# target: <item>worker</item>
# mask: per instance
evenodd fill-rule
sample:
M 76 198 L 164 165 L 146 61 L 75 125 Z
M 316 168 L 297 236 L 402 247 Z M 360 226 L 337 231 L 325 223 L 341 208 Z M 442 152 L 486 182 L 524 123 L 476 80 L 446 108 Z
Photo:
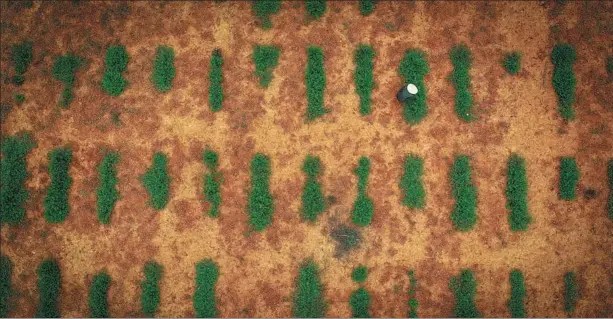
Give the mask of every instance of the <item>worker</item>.
M 400 102 L 404 102 L 408 100 L 408 99 L 415 98 L 415 97 L 418 92 L 416 85 L 410 83 L 405 86 L 402 87 L 397 94 L 397 98 Z

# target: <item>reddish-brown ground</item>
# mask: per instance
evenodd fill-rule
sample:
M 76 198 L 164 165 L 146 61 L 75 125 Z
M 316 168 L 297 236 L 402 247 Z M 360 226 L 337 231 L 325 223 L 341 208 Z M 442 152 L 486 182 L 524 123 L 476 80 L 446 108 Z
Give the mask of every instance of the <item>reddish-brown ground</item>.
M 563 275 L 576 270 L 582 293 L 574 316 L 613 317 L 613 224 L 606 216 L 606 161 L 613 156 L 613 85 L 604 68 L 605 57 L 613 53 L 613 2 L 569 2 L 563 5 L 552 2 L 379 2 L 372 16 L 362 17 L 355 2 L 328 2 L 328 11 L 319 21 L 307 23 L 303 3 L 283 2 L 280 13 L 272 17 L 273 29 L 263 31 L 255 23 L 249 2 L 81 2 L 35 2 L 32 8 L 1 2 L 2 105 L 12 104 L 12 93 L 23 92 L 28 100 L 2 118 L 2 136 L 30 130 L 39 144 L 28 156 L 30 198 L 24 226 L 1 226 L 1 249 L 14 263 L 13 283 L 17 294 L 10 316 L 34 317 L 37 303 L 36 268 L 45 257 L 57 257 L 62 269 L 61 314 L 74 317 L 88 316 L 87 293 L 92 275 L 104 269 L 114 278 L 109 295 L 110 315 L 122 317 L 140 316 L 139 284 L 144 263 L 151 258 L 164 265 L 159 316 L 195 316 L 192 306 L 196 261 L 211 257 L 221 266 L 216 290 L 221 317 L 291 317 L 292 294 L 299 264 L 310 255 L 320 265 L 330 317 L 350 316 L 349 295 L 358 286 L 349 280 L 352 268 L 363 263 L 371 269 L 365 285 L 373 297 L 371 315 L 397 317 L 407 316 L 408 269 L 415 269 L 420 316 L 451 316 L 454 300 L 447 281 L 462 268 L 474 269 L 478 283 L 476 304 L 484 316 L 509 316 L 506 304 L 509 293 L 508 273 L 513 267 L 524 271 L 527 288 L 527 315 L 563 317 Z M 328 219 L 346 219 L 356 196 L 355 164 L 363 154 L 372 160 L 369 193 L 376 207 L 372 226 L 363 231 L 362 248 L 336 259 Z M 394 94 L 401 83 L 396 69 L 406 49 L 419 48 L 426 52 L 431 71 L 427 77 L 429 114 L 421 124 L 411 127 L 404 123 Z M 469 233 L 454 232 L 449 217 L 452 205 L 448 175 L 454 153 L 471 154 L 478 194 L 478 225 Z M 42 200 L 49 182 L 47 152 L 65 144 L 73 147 L 71 211 L 66 223 L 54 225 L 44 222 Z M 276 201 L 273 225 L 260 234 L 248 234 L 246 207 L 250 160 L 257 151 L 269 155 L 272 161 L 271 187 Z M 556 97 L 551 84 L 550 50 L 558 40 L 573 43 L 578 51 L 576 120 L 564 125 L 556 111 Z M 534 222 L 526 233 L 510 233 L 504 196 L 506 160 L 513 151 L 527 159 L 530 208 Z M 473 52 L 473 93 L 480 119 L 470 124 L 459 121 L 453 110 L 454 88 L 447 80 L 452 68 L 447 52 L 454 44 L 464 41 Z M 322 182 L 325 193 L 338 199 L 313 226 L 298 218 L 304 177 L 299 168 L 308 153 L 319 155 L 325 166 Z M 304 123 L 306 103 L 303 75 L 308 44 L 323 47 L 327 79 L 325 103 L 332 112 L 310 124 Z M 118 166 L 121 196 L 109 226 L 99 225 L 95 215 L 97 171 L 104 149 L 119 150 L 122 159 Z M 371 44 L 377 52 L 372 115 L 360 117 L 353 79 L 353 52 L 360 43 Z M 157 150 L 169 154 L 172 197 L 166 209 L 157 213 L 148 206 L 146 194 L 139 180 Z M 417 212 L 401 206 L 399 184 L 404 157 L 412 151 L 425 159 L 426 208 Z M 124 43 L 131 57 L 126 76 L 131 86 L 118 99 L 105 95 L 100 88 L 105 48 L 112 43 Z M 202 201 L 202 150 L 208 146 L 219 152 L 223 176 L 221 216 L 216 221 L 204 215 L 207 207 Z M 70 51 L 87 59 L 88 64 L 77 73 L 74 102 L 67 111 L 57 107 L 61 86 L 50 74 L 54 56 Z M 164 44 L 175 48 L 177 75 L 171 92 L 159 95 L 149 81 L 156 46 Z M 259 88 L 250 55 L 254 44 L 274 44 L 281 47 L 280 61 L 269 89 Z M 208 75 L 210 53 L 218 46 L 223 50 L 225 96 L 223 111 L 213 114 L 208 107 Z M 568 202 L 557 200 L 558 158 L 575 155 L 581 170 L 578 201 Z M 35 57 L 21 89 L 7 83 L 12 71 L 8 54 L 12 43 L 32 38 Z M 522 73 L 509 77 L 499 64 L 504 52 L 514 50 L 523 52 Z M 589 187 L 599 191 L 595 199 L 586 199 L 582 192 Z M 113 124 L 111 113 L 118 112 L 122 125 Z

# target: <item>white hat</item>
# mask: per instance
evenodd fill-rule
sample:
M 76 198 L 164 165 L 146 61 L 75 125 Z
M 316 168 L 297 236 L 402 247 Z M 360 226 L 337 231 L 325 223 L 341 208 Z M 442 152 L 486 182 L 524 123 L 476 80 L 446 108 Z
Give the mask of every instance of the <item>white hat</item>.
M 418 87 L 417 89 L 416 85 L 412 84 L 408 84 L 407 87 L 408 92 L 413 95 L 418 93 Z

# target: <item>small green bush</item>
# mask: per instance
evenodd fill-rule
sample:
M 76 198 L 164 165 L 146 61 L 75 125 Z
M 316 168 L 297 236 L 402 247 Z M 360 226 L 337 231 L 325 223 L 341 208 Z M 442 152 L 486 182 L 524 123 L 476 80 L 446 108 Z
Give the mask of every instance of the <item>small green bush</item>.
M 83 63 L 83 59 L 72 54 L 67 54 L 56 58 L 54 64 L 52 68 L 52 73 L 54 78 L 60 82 L 64 83 L 64 87 L 62 91 L 62 97 L 60 101 L 60 106 L 67 108 L 70 104 L 73 98 L 73 89 L 75 78 L 75 73 L 80 67 Z
M 20 85 L 24 83 L 24 75 L 28 68 L 30 64 L 33 57 L 33 45 L 32 41 L 26 41 L 13 45 L 11 49 L 11 59 L 14 65 L 15 71 L 15 75 L 13 78 L 13 84 Z
M 607 73 L 611 76 L 613 76 L 613 55 L 608 57 L 607 56 L 606 62 L 606 66 L 605 66 Z
M 452 221 L 456 229 L 463 231 L 471 230 L 475 225 L 477 221 L 476 209 L 477 205 L 477 193 L 471 177 L 472 171 L 469 157 L 465 155 L 459 155 L 461 156 L 456 156 L 451 170 L 452 195 L 455 199 L 453 210 L 451 216 Z
M 114 208 L 115 204 L 119 197 L 119 192 L 116 185 L 118 184 L 116 165 L 119 161 L 119 157 L 118 153 L 113 152 L 105 155 L 101 164 L 98 169 L 100 177 L 100 183 L 97 189 L 97 214 L 99 222 L 103 224 L 108 224 L 110 221 L 111 214 Z
M 326 84 L 326 79 L 324 65 L 324 58 L 322 48 L 314 46 L 309 46 L 307 50 L 308 61 L 305 74 L 306 92 L 308 101 L 307 120 L 313 120 L 327 113 L 328 111 L 324 106 L 324 92 Z
M 9 258 L 4 255 L 0 255 L 0 318 L 8 318 L 9 306 L 9 302 L 11 294 L 12 289 L 11 285 L 12 281 L 12 264 Z
M 511 317 L 516 318 L 526 318 L 525 305 L 526 290 L 524 282 L 524 277 L 521 271 L 515 269 L 510 272 L 510 283 L 511 287 L 510 298 L 507 304 Z
M 564 291 L 564 295 L 565 299 L 564 308 L 565 312 L 569 313 L 574 311 L 576 307 L 577 302 L 579 298 L 579 290 L 577 281 L 576 276 L 574 272 L 567 272 L 564 277 L 564 285 L 565 283 Z
M 268 29 L 272 27 L 272 24 L 270 20 L 270 15 L 278 13 L 280 9 L 281 5 L 281 0 L 254 0 L 252 6 L 253 12 L 256 17 L 261 25 L 264 29 Z
M 294 301 L 292 313 L 292 317 L 305 318 L 324 318 L 327 309 L 327 305 L 324 299 L 323 295 L 318 266 L 310 259 L 304 262 L 300 268 L 296 284 L 296 290 L 294 296 Z
M 467 122 L 469 122 L 475 119 L 473 112 L 473 98 L 471 92 L 471 81 L 470 70 L 472 62 L 471 54 L 465 44 L 460 44 L 453 47 L 450 53 L 450 57 L 454 68 L 452 74 L 451 80 L 454 85 L 456 90 L 455 103 L 455 110 L 459 118 Z
M 375 53 L 372 47 L 367 45 L 360 45 L 354 55 L 354 61 L 356 65 L 356 69 L 354 75 L 354 79 L 356 87 L 356 92 L 360 97 L 360 115 L 366 115 L 371 113 L 371 101 L 372 89 L 374 88 L 373 71 L 373 58 L 375 57 Z
M 450 281 L 450 289 L 453 291 L 456 303 L 454 309 L 454 316 L 460 318 L 477 318 L 482 316 L 476 307 L 475 300 L 477 282 L 475 280 L 473 272 L 470 270 L 462 270 L 459 276 L 454 276 Z
M 45 209 L 43 214 L 48 223 L 62 223 L 68 215 L 70 207 L 68 198 L 70 189 L 72 183 L 72 179 L 69 174 L 69 170 L 72 159 L 72 151 L 68 148 L 59 148 L 51 151 L 48 156 L 50 164 L 48 169 L 51 181 L 44 202 Z
M 363 16 L 367 16 L 371 14 L 374 10 L 375 4 L 375 0 L 361 0 L 359 1 L 360 11 Z
M 404 83 L 412 83 L 417 87 L 418 93 L 415 97 L 404 102 L 403 111 L 404 118 L 407 123 L 413 125 L 418 123 L 427 116 L 428 108 L 426 101 L 427 89 L 424 82 L 424 78 L 429 72 L 429 67 L 426 58 L 426 54 L 420 50 L 413 49 L 406 52 L 399 66 L 398 71 L 400 75 L 403 79 Z
M 166 46 L 158 46 L 156 50 L 156 55 L 154 61 L 154 68 L 153 72 L 151 76 L 151 81 L 158 91 L 163 93 L 170 91 L 173 85 L 173 80 L 176 74 L 174 63 L 175 54 L 173 48 Z
M 210 217 L 215 218 L 219 216 L 220 212 L 221 200 L 222 202 L 220 189 L 223 178 L 221 174 L 217 171 L 218 163 L 218 154 L 211 150 L 206 150 L 203 154 L 203 160 L 208 169 L 209 172 L 204 174 L 204 196 L 206 201 L 210 203 L 210 208 L 208 213 Z
M 507 177 L 506 194 L 507 200 L 506 207 L 510 212 L 508 216 L 509 223 L 512 231 L 526 231 L 532 219 L 528 210 L 528 181 L 526 175 L 525 160 L 517 154 L 513 154 L 509 159 L 507 169 Z
M 326 0 L 306 0 L 306 9 L 310 17 L 315 20 L 319 19 L 325 12 L 327 8 L 326 5 Z
M 419 303 L 416 297 L 416 289 L 417 281 L 414 275 L 414 271 L 410 270 L 408 273 L 409 279 L 409 283 L 408 298 L 409 296 L 408 304 L 409 308 L 407 316 L 410 318 L 416 318 L 418 317 L 418 313 Z
M 352 313 L 352 317 L 357 318 L 370 318 L 369 310 L 371 303 L 371 299 L 370 295 L 367 290 L 361 287 L 353 292 L 350 297 L 350 301 L 349 301 Z
M 259 80 L 260 87 L 267 88 L 272 80 L 273 76 L 272 77 L 273 70 L 277 67 L 280 54 L 280 49 L 276 46 L 262 45 L 258 45 L 254 47 L 252 59 L 255 66 L 255 73 Z M 260 0 L 261 3 L 266 1 Z
M 145 279 L 140 284 L 142 292 L 141 293 L 141 309 L 145 316 L 150 317 L 154 316 L 160 304 L 160 291 L 159 282 L 163 274 L 163 267 L 154 261 L 148 261 L 144 267 L 144 273 Z
M 613 221 L 613 159 L 610 159 L 608 165 L 608 179 L 609 189 L 608 208 L 608 214 L 609 218 Z
M 210 259 L 206 259 L 196 264 L 196 286 L 193 298 L 193 304 L 197 318 L 213 318 L 217 316 L 219 312 L 216 305 L 216 301 L 215 286 L 219 276 L 219 270 L 217 264 Z
M 516 75 L 521 69 L 521 53 L 517 52 L 509 52 L 505 54 L 505 57 L 503 62 L 503 66 L 507 72 L 511 75 Z
M 55 260 L 48 259 L 42 262 L 39 267 L 37 272 L 38 276 L 37 284 L 39 292 L 39 303 L 36 317 L 43 318 L 61 318 L 58 307 L 58 300 L 61 288 L 61 274 L 59 266 Z
M 371 222 L 374 211 L 372 200 L 367 196 L 367 186 L 370 169 L 370 160 L 366 157 L 361 157 L 358 166 L 354 171 L 358 177 L 358 194 L 352 210 L 352 220 L 355 225 L 362 227 L 368 226 Z
M 352 280 L 358 283 L 362 283 L 367 279 L 368 275 L 368 269 L 366 266 L 360 265 L 353 270 L 351 276 Z
M 321 214 L 325 209 L 325 201 L 320 182 L 318 181 L 318 177 L 321 173 L 321 163 L 318 157 L 315 157 L 308 155 L 305 160 L 302 169 L 307 176 L 302 195 L 302 217 L 304 221 L 315 222 L 319 214 Z
M 90 287 L 88 303 L 89 302 L 90 317 L 95 318 L 109 318 L 108 306 L 108 302 L 107 298 L 108 292 L 111 282 L 111 277 L 107 273 L 103 272 L 94 276 Z
M 23 104 L 25 102 L 25 98 L 26 99 L 24 94 L 14 94 L 14 99 L 16 104 L 19 105 Z
M 579 180 L 580 174 L 578 167 L 574 158 L 570 157 L 562 157 L 560 160 L 560 170 L 559 193 L 559 198 L 563 200 L 571 201 L 576 199 L 576 188 Z
M 272 195 L 269 189 L 271 171 L 269 158 L 262 154 L 256 154 L 251 162 L 251 189 L 249 193 L 249 201 L 248 205 L 250 214 L 249 219 L 250 225 L 257 231 L 262 231 L 272 223 L 272 217 L 274 210 L 274 204 Z
M 129 56 L 124 46 L 119 45 L 115 45 L 107 48 L 105 59 L 105 69 L 102 81 L 102 87 L 110 96 L 119 96 L 124 91 L 128 81 L 123 77 L 122 73 L 126 70 Z
M 552 51 L 551 57 L 554 67 L 552 80 L 555 91 L 558 97 L 558 111 L 564 120 L 571 120 L 575 118 L 573 105 L 575 101 L 575 96 L 576 78 L 573 69 L 573 65 L 576 60 L 576 52 L 573 46 L 569 44 L 556 44 Z
M 169 197 L 169 192 L 170 178 L 167 172 L 167 158 L 165 154 L 161 152 L 156 152 L 153 158 L 153 164 L 141 178 L 142 183 L 147 190 L 150 198 L 150 205 L 156 210 L 162 210 L 167 204 Z
M 24 206 L 25 202 L 29 197 L 29 193 L 25 186 L 25 182 L 28 176 L 26 157 L 35 144 L 30 134 L 26 133 L 13 136 L 6 136 L 0 145 L 2 156 L 0 160 L 0 192 L 0 224 L 17 224 L 23 221 L 26 213 Z
M 403 192 L 403 204 L 410 208 L 415 208 L 422 209 L 425 204 L 425 192 L 422 179 L 423 171 L 423 159 L 411 153 L 405 160 L 404 173 L 400 182 L 400 188 Z
M 223 58 L 220 49 L 215 49 L 212 54 L 210 62 L 209 81 L 209 104 L 212 111 L 215 112 L 221 110 L 224 98 L 223 89 L 222 82 L 223 84 L 223 72 L 222 68 L 223 64 Z

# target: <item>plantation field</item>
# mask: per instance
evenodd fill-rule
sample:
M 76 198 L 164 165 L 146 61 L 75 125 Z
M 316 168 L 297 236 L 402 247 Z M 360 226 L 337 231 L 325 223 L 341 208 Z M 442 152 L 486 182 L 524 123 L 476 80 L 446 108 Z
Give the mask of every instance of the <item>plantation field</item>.
M 282 0 L 279 12 L 258 19 L 249 1 L 163 2 L 56 2 L 0 2 L 2 165 L 2 204 L 0 236 L 0 317 L 4 308 L 12 318 L 59 314 L 63 316 L 164 317 L 287 317 L 298 316 L 447 317 L 452 316 L 613 317 L 613 50 L 613 1 L 474 2 L 377 1 L 371 14 L 362 16 L 358 2 L 327 1 L 324 13 L 315 20 L 320 5 Z M 413 104 L 400 104 L 395 95 L 407 79 L 415 82 L 424 94 Z M 25 57 L 31 40 L 31 64 L 25 69 L 15 66 L 15 45 L 21 43 Z M 27 196 L 7 180 L 25 181 Z M 52 300 L 59 288 L 57 310 Z M 108 295 L 108 309 L 100 305 Z

